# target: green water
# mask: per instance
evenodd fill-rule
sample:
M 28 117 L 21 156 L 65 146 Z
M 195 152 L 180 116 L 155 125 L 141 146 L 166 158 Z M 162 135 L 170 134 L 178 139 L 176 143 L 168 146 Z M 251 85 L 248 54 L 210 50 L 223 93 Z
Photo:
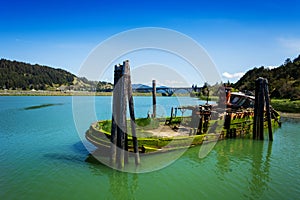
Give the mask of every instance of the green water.
M 86 162 L 89 157 L 89 153 L 83 145 L 77 131 L 73 120 L 72 97 L 0 97 L 0 199 L 297 199 L 300 195 L 300 158 L 299 154 L 300 140 L 300 119 L 294 119 L 282 118 L 283 123 L 281 128 L 275 130 L 273 142 L 263 141 L 254 141 L 246 139 L 236 139 L 220 141 L 206 157 L 202 159 L 198 158 L 199 147 L 190 148 L 175 162 L 159 170 L 151 172 L 138 174 L 121 172 L 113 170 L 103 164 Z M 105 119 L 110 118 L 110 97 L 96 97 L 95 103 L 97 108 L 96 115 L 98 119 Z M 151 104 L 151 97 L 135 97 L 135 102 L 137 117 L 145 116 Z M 166 106 L 166 111 L 177 102 L 174 98 L 158 98 L 158 102 Z M 151 156 L 150 158 L 142 157 L 142 164 L 147 164 L 147 160 L 154 162 L 164 162 L 161 156 Z M 29 110 L 24 108 L 48 104 L 53 105 Z M 88 122 L 86 128 L 90 127 Z M 88 148 L 93 149 L 92 145 Z

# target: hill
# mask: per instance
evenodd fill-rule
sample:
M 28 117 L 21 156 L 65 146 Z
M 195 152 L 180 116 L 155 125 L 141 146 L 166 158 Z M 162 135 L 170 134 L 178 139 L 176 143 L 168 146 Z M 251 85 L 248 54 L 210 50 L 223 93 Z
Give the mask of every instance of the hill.
M 7 59 L 0 59 L 0 89 L 16 89 L 29 90 L 33 89 L 38 90 L 83 90 L 87 91 L 91 90 L 93 91 L 97 90 L 98 91 L 110 89 L 112 88 L 112 84 L 106 82 L 90 81 L 85 78 L 81 78 L 77 77 L 73 74 L 65 70 L 61 69 L 57 69 L 50 67 L 36 64 L 34 65 L 27 63 L 15 61 L 5 60 Z
M 289 57 L 282 65 L 273 69 L 265 68 L 264 66 L 250 70 L 238 81 L 232 86 L 242 91 L 247 90 L 254 91 L 255 87 L 255 80 L 259 77 L 263 77 L 268 79 L 269 83 L 269 88 L 271 97 L 276 98 L 284 98 L 293 100 L 300 99 L 300 55 L 292 61 Z
M 0 63 L 0 86 L 4 89 L 15 89 L 20 88 L 24 90 L 27 89 L 40 89 L 44 90 L 49 87 L 53 87 L 63 85 L 72 85 L 75 77 L 76 76 L 64 70 L 60 69 L 56 69 L 46 66 L 42 66 L 37 64 L 33 65 L 27 63 L 7 60 L 1 58 Z

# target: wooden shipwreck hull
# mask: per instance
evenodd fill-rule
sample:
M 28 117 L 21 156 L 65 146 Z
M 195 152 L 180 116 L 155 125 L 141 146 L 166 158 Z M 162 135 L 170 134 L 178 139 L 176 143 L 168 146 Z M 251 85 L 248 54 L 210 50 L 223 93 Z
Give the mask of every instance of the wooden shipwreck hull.
M 157 152 L 174 150 L 202 144 L 205 141 L 214 141 L 229 138 L 243 137 L 244 138 L 251 138 L 252 134 L 254 110 L 249 108 L 245 109 L 234 110 L 230 109 L 221 115 L 216 119 L 214 119 L 216 114 L 211 110 L 202 109 L 199 113 L 199 110 L 189 117 L 180 117 L 174 116 L 163 119 L 136 119 L 139 120 L 148 120 L 150 124 L 154 123 L 158 124 L 158 127 L 151 128 L 147 127 L 147 128 L 137 126 L 137 135 L 140 153 L 142 150 L 142 146 L 146 149 L 145 153 L 153 152 Z M 110 131 L 111 120 L 106 120 L 102 121 L 99 121 L 92 124 L 86 134 L 86 139 L 99 148 L 109 149 L 111 144 L 110 139 L 111 136 Z M 278 126 L 280 118 L 280 116 L 275 110 L 272 114 L 272 125 Z M 128 141 L 129 151 L 132 151 L 132 137 L 128 134 Z M 167 129 L 168 135 L 164 134 L 165 135 L 153 134 L 153 133 L 161 131 L 163 129 Z M 267 126 L 267 122 L 265 120 L 265 126 Z

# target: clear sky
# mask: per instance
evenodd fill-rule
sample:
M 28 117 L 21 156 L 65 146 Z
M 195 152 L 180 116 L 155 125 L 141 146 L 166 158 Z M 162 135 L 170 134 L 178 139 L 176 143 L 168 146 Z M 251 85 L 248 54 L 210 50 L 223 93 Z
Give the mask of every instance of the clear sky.
M 104 40 L 113 35 L 129 29 L 144 27 L 161 27 L 175 30 L 187 35 L 195 40 L 204 47 L 214 62 L 224 81 L 236 81 L 239 75 L 254 67 L 265 66 L 277 66 L 283 63 L 286 58 L 294 58 L 300 54 L 300 0 L 269 0 L 261 1 L 255 0 L 249 1 L 233 0 L 229 1 L 221 0 L 192 1 L 188 0 L 180 1 L 159 0 L 143 1 L 117 1 L 105 0 L 97 1 L 93 0 L 79 1 L 75 0 L 69 1 L 49 0 L 29 1 L 1 0 L 0 25 L 0 57 L 8 59 L 41 64 L 66 69 L 76 75 L 81 65 L 91 50 Z

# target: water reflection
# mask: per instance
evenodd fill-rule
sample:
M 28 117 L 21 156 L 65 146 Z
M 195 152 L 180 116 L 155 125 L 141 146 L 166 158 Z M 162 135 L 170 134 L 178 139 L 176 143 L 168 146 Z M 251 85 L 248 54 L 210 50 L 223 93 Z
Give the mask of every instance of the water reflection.
M 130 174 L 113 170 L 113 172 L 109 174 L 110 191 L 114 198 L 114 199 L 118 200 L 128 199 L 134 199 L 134 195 L 138 187 L 138 175 L 136 174 Z
M 249 184 L 250 194 L 249 199 L 256 199 L 262 195 L 264 191 L 268 189 L 268 184 L 270 181 L 270 160 L 272 149 L 272 142 L 262 142 L 263 144 L 259 145 L 254 145 L 255 151 L 252 157 L 252 168 L 251 172 L 252 176 L 250 180 L 249 179 Z M 265 156 L 264 155 L 264 144 L 267 144 L 267 152 Z
M 177 176 L 182 167 L 184 168 L 184 174 L 187 176 L 190 172 L 197 174 L 204 171 L 210 174 L 203 177 L 183 177 L 182 180 L 189 180 L 201 184 L 205 183 L 211 186 L 218 184 L 222 184 L 222 186 L 218 189 L 225 192 L 229 190 L 244 198 L 251 199 L 261 198 L 268 189 L 270 189 L 270 184 L 272 184 L 270 176 L 270 170 L 272 159 L 272 142 L 267 141 L 255 141 L 248 139 L 230 139 L 218 142 L 216 146 L 210 154 L 205 159 L 199 159 L 198 154 L 199 146 L 188 150 L 179 160 L 172 170 L 172 167 L 167 169 L 172 171 L 168 176 L 160 171 L 154 174 L 158 174 L 162 180 Z M 89 167 L 94 175 L 103 176 L 107 177 L 109 185 L 109 194 L 115 199 L 134 199 L 135 194 L 138 193 L 139 187 L 138 174 L 121 172 L 112 169 L 101 163 L 90 155 L 86 161 L 90 163 Z M 202 182 L 207 179 L 211 179 L 211 181 Z M 147 177 L 152 181 L 153 181 L 151 177 Z
M 89 155 L 85 161 L 89 163 L 90 163 L 89 167 L 91 171 L 94 175 L 101 176 L 107 176 L 109 181 L 109 194 L 107 195 L 112 195 L 112 199 L 120 200 L 127 199 L 135 199 L 134 193 L 135 194 L 138 188 L 138 174 L 132 173 L 121 172 L 110 168 L 100 162 L 90 154 Z
M 245 139 L 236 139 L 232 140 L 225 140 L 219 143 L 216 148 L 217 154 L 216 172 L 219 179 L 223 181 L 225 180 L 227 174 L 234 172 L 233 176 L 238 176 L 230 178 L 238 180 L 242 183 L 246 177 L 248 185 L 248 191 L 244 196 L 250 199 L 256 199 L 259 197 L 261 197 L 264 191 L 268 189 L 268 184 L 271 180 L 270 179 L 270 167 L 272 148 L 272 142 L 267 141 L 256 141 Z

